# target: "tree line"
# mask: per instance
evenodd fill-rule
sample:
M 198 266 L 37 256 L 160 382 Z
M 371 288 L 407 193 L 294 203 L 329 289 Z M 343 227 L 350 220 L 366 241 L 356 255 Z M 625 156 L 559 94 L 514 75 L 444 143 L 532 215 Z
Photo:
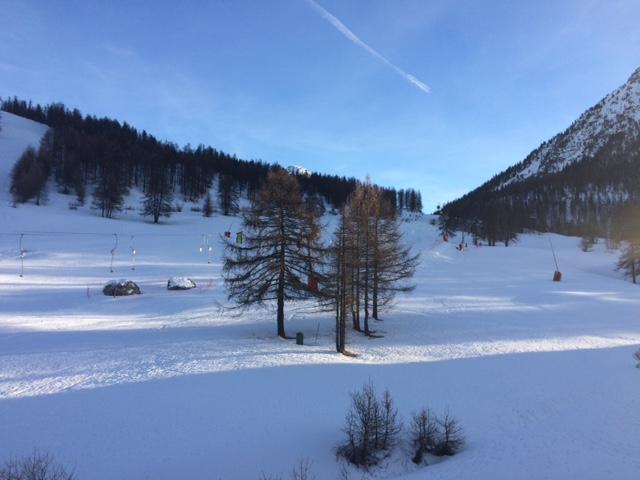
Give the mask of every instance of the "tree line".
M 71 110 L 58 102 L 44 106 L 13 97 L 0 102 L 0 109 L 46 124 L 51 127 L 45 143 L 34 153 L 39 160 L 33 161 L 33 152 L 29 152 L 16 166 L 12 191 L 16 202 L 30 201 L 38 197 L 33 190 L 45 187 L 48 180 L 53 178 L 60 193 L 75 195 L 78 204 L 84 204 L 90 194 L 92 206 L 103 216 L 111 217 L 123 208 L 124 198 L 131 188 L 136 187 L 145 193 L 143 212 L 157 223 L 161 217 L 171 215 L 172 200 L 179 194 L 185 201 L 202 202 L 213 185 L 217 186 L 219 209 L 225 216 L 237 213 L 238 198 L 242 194 L 250 196 L 257 192 L 269 173 L 280 166 L 257 160 L 245 160 L 205 145 L 180 147 L 172 143 L 159 141 L 153 135 L 112 119 L 83 115 L 76 109 Z M 333 210 L 341 209 L 356 187 L 356 178 L 315 173 L 301 173 L 296 176 L 303 193 L 323 199 Z M 395 211 L 421 212 L 422 208 L 421 192 L 411 189 L 398 191 L 393 188 L 380 188 Z
M 225 240 L 224 278 L 229 298 L 243 308 L 275 301 L 277 334 L 287 339 L 284 322 L 286 302 L 313 299 L 320 310 L 335 312 L 336 323 L 336 351 L 347 354 L 345 338 L 348 319 L 353 329 L 373 337 L 375 332 L 370 323 L 371 319 L 380 320 L 380 311 L 389 306 L 397 293 L 409 291 L 414 287 L 409 282 L 415 271 L 419 259 L 403 244 L 397 214 L 381 188 L 367 182 L 359 182 L 341 210 L 337 227 L 329 244 L 323 244 L 322 234 L 325 227 L 320 223 L 321 213 L 317 203 L 304 196 L 297 178 L 282 170 L 270 171 L 266 180 L 243 214 L 243 242 Z

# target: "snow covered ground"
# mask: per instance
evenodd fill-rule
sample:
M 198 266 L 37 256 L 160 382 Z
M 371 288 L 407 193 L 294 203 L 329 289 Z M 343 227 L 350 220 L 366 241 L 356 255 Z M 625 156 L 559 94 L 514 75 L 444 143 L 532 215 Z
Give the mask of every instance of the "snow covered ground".
M 52 192 L 48 207 L 0 205 L 0 460 L 38 450 L 50 452 L 64 464 L 75 468 L 78 479 L 257 479 L 261 473 L 288 477 L 295 462 L 307 457 L 318 480 L 340 478 L 334 451 L 352 391 L 370 380 L 380 389 L 389 387 L 404 418 L 425 405 L 439 413 L 449 408 L 464 427 L 469 444 L 461 454 L 425 468 L 414 467 L 402 444 L 390 464 L 373 472 L 374 478 L 493 479 L 637 478 L 639 470 L 640 375 L 630 354 L 640 345 L 640 291 L 613 271 L 616 255 L 598 244 L 592 253 L 578 250 L 578 239 L 553 235 L 524 235 L 514 247 L 472 248 L 462 252 L 439 240 L 427 217 L 404 225 L 406 237 L 422 255 L 414 292 L 403 296 L 375 327 L 385 337 L 371 340 L 349 333 L 348 344 L 359 358 L 346 358 L 333 353 L 332 315 L 315 313 L 308 305 L 291 305 L 288 310 L 288 333 L 304 332 L 306 346 L 276 338 L 273 311 L 229 312 L 221 277 L 220 233 L 239 231 L 238 219 L 216 216 L 207 220 L 189 207 L 159 226 L 144 222 L 134 210 L 124 211 L 117 220 L 100 219 L 87 208 L 68 211 L 69 198 Z M 101 295 L 104 283 L 125 277 L 139 283 L 142 296 L 112 298 Z M 192 278 L 199 287 L 188 291 L 167 291 L 167 281 L 171 276 Z M 564 277 L 561 283 L 550 282 L 554 267 L 548 240 L 552 239 Z M 42 232 L 24 237 L 24 276 L 19 278 L 18 233 Z M 113 272 L 109 271 L 116 232 L 118 236 Z M 214 251 L 208 264 L 207 238 Z M 128 203 L 138 208 L 134 194 Z M 134 271 L 131 250 L 136 250 Z

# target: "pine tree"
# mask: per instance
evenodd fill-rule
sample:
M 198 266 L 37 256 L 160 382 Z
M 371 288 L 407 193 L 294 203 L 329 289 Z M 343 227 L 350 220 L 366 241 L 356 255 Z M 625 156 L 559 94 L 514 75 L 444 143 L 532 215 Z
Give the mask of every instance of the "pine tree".
M 124 201 L 124 197 L 128 189 L 123 182 L 123 174 L 117 166 L 111 167 L 105 164 L 103 164 L 98 167 L 97 181 L 94 187 L 93 196 L 92 207 L 100 212 L 101 217 L 112 218 L 114 213 L 122 210 Z
M 405 208 L 405 191 L 401 189 L 402 190 L 399 190 L 397 195 L 398 197 L 398 201 L 397 199 L 398 205 L 398 209 L 401 213 Z
M 210 192 L 207 192 L 207 193 L 205 197 L 202 209 L 202 212 L 203 216 L 208 218 L 212 216 L 214 211 L 213 203 Z
M 225 174 L 220 174 L 218 178 L 218 193 L 220 209 L 225 216 L 233 215 L 237 213 L 239 208 L 238 201 L 239 203 L 239 194 L 240 194 L 238 186 L 236 182 L 232 176 Z
M 444 241 L 447 241 L 455 236 L 457 226 L 457 222 L 454 217 L 450 217 L 447 213 L 444 212 L 440 214 L 438 221 L 438 226 L 440 234 Z
M 517 223 L 516 219 L 519 217 L 516 213 L 513 207 L 502 202 L 498 207 L 498 225 L 499 237 L 506 247 L 517 240 Z
M 149 179 L 143 202 L 143 216 L 153 216 L 153 223 L 158 223 L 161 216 L 166 217 L 170 217 L 172 210 L 173 192 L 168 180 L 167 169 L 162 165 L 158 165 L 153 171 Z
M 34 199 L 38 206 L 42 201 L 46 199 L 46 184 L 49 174 L 50 169 L 49 158 L 45 147 L 41 146 L 37 152 L 33 147 L 29 146 L 17 161 L 12 170 L 10 191 L 15 202 L 20 203 L 24 203 Z
M 422 213 L 423 209 L 423 206 L 421 194 L 422 193 L 418 192 L 416 194 L 416 212 L 421 213 Z
M 252 200 L 250 208 L 243 214 L 244 241 L 241 245 L 226 240 L 226 252 L 224 264 L 224 277 L 229 299 L 233 299 L 242 307 L 264 304 L 275 300 L 277 307 L 277 334 L 286 339 L 284 320 L 285 302 L 321 296 L 320 292 L 311 286 L 310 277 L 315 276 L 320 280 L 319 272 L 324 252 L 318 240 L 319 218 L 306 210 L 297 180 L 283 170 L 270 171 L 264 184 Z

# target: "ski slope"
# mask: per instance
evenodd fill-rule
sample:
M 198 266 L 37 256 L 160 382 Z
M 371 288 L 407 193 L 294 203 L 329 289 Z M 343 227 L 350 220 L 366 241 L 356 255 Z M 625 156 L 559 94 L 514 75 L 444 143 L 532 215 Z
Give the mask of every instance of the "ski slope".
M 10 173 L 12 168 L 16 161 L 29 145 L 38 149 L 40 140 L 48 128 L 47 126 L 13 114 L 4 111 L 0 111 L 0 202 L 5 203 L 9 200 Z
M 138 215 L 136 193 L 125 202 L 131 207 L 114 220 L 99 219 L 87 206 L 71 212 L 66 206 L 74 199 L 52 192 L 49 206 L 1 204 L 0 210 L 0 460 L 41 449 L 75 470 L 78 479 L 256 479 L 264 474 L 287 478 L 297 460 L 308 458 L 317 479 L 339 479 L 340 466 L 334 455 L 351 392 L 370 380 L 381 390 L 388 386 L 407 424 L 411 413 L 426 405 L 438 414 L 449 408 L 463 426 L 469 443 L 461 454 L 421 469 L 410 463 L 409 445 L 402 443 L 388 463 L 370 473 L 372 478 L 405 479 L 567 479 L 637 479 L 640 375 L 630 354 L 640 345 L 639 290 L 613 270 L 617 255 L 599 244 L 589 254 L 578 250 L 578 238 L 527 234 L 513 247 L 471 248 L 459 253 L 451 243 L 442 243 L 427 216 L 403 224 L 406 239 L 422 255 L 414 292 L 399 297 L 393 309 L 373 326 L 384 338 L 368 339 L 348 331 L 349 348 L 360 356 L 350 359 L 333 353 L 333 315 L 314 312 L 311 304 L 287 305 L 287 332 L 304 332 L 306 346 L 276 338 L 273 310 L 230 311 L 221 279 L 221 233 L 239 231 L 239 219 L 218 216 L 206 220 L 189 205 L 161 226 L 148 223 Z M 104 297 L 100 290 L 106 282 L 124 277 L 138 282 L 143 295 L 125 298 Z M 166 282 L 172 276 L 193 278 L 199 287 L 188 291 L 166 291 Z M 564 277 L 561 283 L 550 282 L 554 267 L 548 241 L 552 239 Z M 18 235 L 24 232 L 24 277 L 19 277 Z M 360 479 L 363 473 L 351 469 L 351 478 Z M 116 233 L 119 239 L 110 272 Z M 209 260 L 206 238 L 214 249 Z M 7 146 L 0 134 L 0 153 Z

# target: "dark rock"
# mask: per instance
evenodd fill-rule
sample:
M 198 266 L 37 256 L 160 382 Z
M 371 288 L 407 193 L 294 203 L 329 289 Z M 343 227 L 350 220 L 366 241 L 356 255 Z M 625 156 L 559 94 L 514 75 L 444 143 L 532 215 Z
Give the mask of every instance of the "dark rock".
M 113 280 L 108 283 L 103 289 L 103 294 L 107 296 L 125 296 L 141 294 L 140 289 L 137 284 L 132 281 L 123 279 L 117 281 Z

